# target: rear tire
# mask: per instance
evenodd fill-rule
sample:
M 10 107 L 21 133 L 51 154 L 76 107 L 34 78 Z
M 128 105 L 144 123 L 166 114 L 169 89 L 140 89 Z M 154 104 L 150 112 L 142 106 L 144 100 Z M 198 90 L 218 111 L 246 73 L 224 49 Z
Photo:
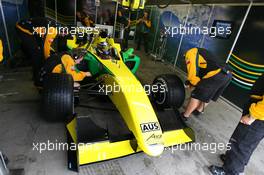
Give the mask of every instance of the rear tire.
M 169 74 L 163 74 L 165 75 L 160 75 L 155 78 L 153 82 L 153 85 L 157 85 L 159 87 L 157 92 L 153 92 L 152 95 L 152 97 L 158 109 L 175 108 L 179 108 L 183 105 L 185 98 L 185 90 L 184 85 L 182 81 L 177 75 Z
M 51 73 L 53 74 L 48 74 L 44 77 L 43 100 L 43 113 L 46 120 L 55 122 L 60 121 L 65 121 L 70 118 L 72 117 L 74 110 L 74 102 L 73 79 L 71 75 L 67 74 L 59 74 Z

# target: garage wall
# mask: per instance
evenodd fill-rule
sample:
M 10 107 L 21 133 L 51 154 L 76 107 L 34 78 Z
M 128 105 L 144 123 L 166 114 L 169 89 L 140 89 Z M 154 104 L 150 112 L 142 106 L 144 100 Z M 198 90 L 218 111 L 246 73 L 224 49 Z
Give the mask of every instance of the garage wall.
M 76 4 L 76 0 L 67 0 L 63 1 L 57 0 L 45 0 L 45 16 L 48 17 L 61 24 L 68 25 L 74 25 L 75 23 L 75 18 Z
M 183 54 L 189 49 L 195 47 L 203 47 L 215 53 L 217 61 L 223 63 L 226 61 L 242 22 L 248 7 L 249 6 L 241 6 L 213 5 L 173 5 L 163 9 L 159 9 L 155 6 L 149 6 L 148 8 L 152 9 L 152 13 L 159 14 L 152 18 L 153 27 L 151 37 L 153 37 L 150 44 L 153 49 L 153 53 L 158 47 L 159 31 L 165 27 L 163 26 L 177 26 L 184 25 L 189 27 L 194 26 L 201 27 L 205 26 L 209 27 L 213 25 L 214 20 L 224 20 L 233 22 L 233 26 L 232 33 L 229 39 L 225 39 L 213 38 L 208 35 L 198 34 L 181 35 L 179 34 L 168 38 L 166 46 L 166 52 L 164 57 L 165 61 L 177 67 L 186 72 L 186 68 Z M 261 44 L 264 38 L 259 36 L 263 36 L 264 28 L 262 26 L 264 6 L 253 6 L 249 14 L 249 16 L 240 36 L 237 44 L 234 50 L 233 54 L 237 55 L 250 63 L 263 64 L 263 53 L 260 48 L 264 44 Z M 223 96 L 230 101 L 239 107 L 242 108 L 245 101 L 247 100 L 248 94 L 251 88 L 246 89 L 240 86 L 236 83 L 232 83 Z M 237 96 L 236 96 L 231 92 L 236 92 Z M 255 28 L 252 23 L 256 26 Z M 248 46 L 250 42 L 250 46 Z
M 233 53 L 230 59 L 229 64 L 233 70 L 233 78 L 232 82 L 225 92 L 224 97 L 230 99 L 234 103 L 241 107 L 242 107 L 246 100 L 249 94 L 251 88 L 254 83 L 263 72 L 264 74 L 264 53 L 263 48 L 264 34 L 264 13 L 263 15 L 264 6 L 253 6 L 251 9 L 242 31 L 234 49 Z
M 234 22 L 234 24 L 231 36 L 229 39 L 223 39 L 213 38 L 208 35 L 199 34 L 195 34 L 183 35 L 178 34 L 173 37 L 169 37 L 167 43 L 165 59 L 168 63 L 174 64 L 176 59 L 176 65 L 185 70 L 183 55 L 184 52 L 193 47 L 204 47 L 218 55 L 220 62 L 225 62 L 229 53 L 231 47 L 233 43 L 244 16 L 248 6 L 225 6 L 219 5 L 215 6 L 211 5 L 173 5 L 163 9 L 159 9 L 154 6 L 152 8 L 158 19 L 152 19 L 153 27 L 153 32 L 157 33 L 155 41 L 159 38 L 159 33 L 161 29 L 164 29 L 164 26 L 176 27 L 182 25 L 188 27 L 197 27 L 212 26 L 214 20 L 223 20 L 230 21 Z M 151 43 L 154 51 L 158 46 L 158 42 L 154 42 L 155 43 Z M 182 38 L 181 46 L 179 49 L 179 44 Z M 177 57 L 178 48 L 179 50 L 178 57 Z M 152 33 L 152 37 L 155 37 Z

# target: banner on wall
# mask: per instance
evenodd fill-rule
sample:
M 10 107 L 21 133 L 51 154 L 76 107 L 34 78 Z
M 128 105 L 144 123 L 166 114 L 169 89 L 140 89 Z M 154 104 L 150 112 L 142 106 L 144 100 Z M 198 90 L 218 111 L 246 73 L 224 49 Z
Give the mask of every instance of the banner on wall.
M 234 54 L 232 54 L 230 59 L 228 62 L 229 65 L 232 70 L 233 78 L 232 83 L 241 88 L 247 90 L 251 90 L 251 89 L 256 81 L 264 72 L 264 65 L 260 64 L 257 64 L 246 61 L 245 60 L 240 58 Z

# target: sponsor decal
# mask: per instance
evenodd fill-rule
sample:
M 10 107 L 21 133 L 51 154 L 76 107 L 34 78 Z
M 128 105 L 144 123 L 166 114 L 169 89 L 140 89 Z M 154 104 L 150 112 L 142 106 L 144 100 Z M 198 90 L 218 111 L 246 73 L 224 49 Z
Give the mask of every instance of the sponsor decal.
M 144 123 L 140 125 L 141 127 L 142 132 L 145 133 L 143 132 L 148 132 L 160 130 L 160 127 L 158 122 L 151 122 L 149 123 Z
M 157 135 L 153 134 L 145 141 L 149 141 L 151 139 L 157 140 L 156 139 L 158 140 L 161 139 L 162 135 Z

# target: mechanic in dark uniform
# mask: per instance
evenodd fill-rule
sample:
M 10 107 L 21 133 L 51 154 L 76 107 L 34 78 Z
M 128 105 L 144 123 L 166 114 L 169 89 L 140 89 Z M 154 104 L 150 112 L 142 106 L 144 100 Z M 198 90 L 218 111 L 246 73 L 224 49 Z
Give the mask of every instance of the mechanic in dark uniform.
M 128 49 L 128 44 L 130 29 L 130 20 L 124 16 L 126 15 L 123 14 L 123 10 L 118 10 L 117 22 L 122 25 L 123 25 L 124 29 L 124 36 L 122 42 L 122 51 L 124 51 Z
M 22 48 L 23 50 L 31 61 L 33 66 L 33 77 L 35 84 L 36 86 L 37 84 L 38 78 L 38 74 L 44 61 L 45 60 L 49 57 L 50 57 L 52 50 L 53 50 L 51 46 L 57 34 L 57 31 L 55 27 L 55 23 L 54 23 L 46 18 L 42 18 L 41 17 L 37 18 L 31 18 L 27 20 L 23 20 L 17 23 L 16 26 L 17 31 L 22 43 Z
M 230 141 L 231 145 L 231 149 L 227 151 L 225 155 L 220 155 L 221 159 L 224 163 L 223 167 L 219 167 L 213 165 L 209 167 L 210 172 L 214 175 L 239 175 L 239 173 L 243 173 L 244 169 L 248 162 L 252 154 L 260 142 L 264 137 L 264 73 L 256 82 L 253 87 L 250 94 L 250 98 L 247 104 L 245 105 L 241 119 L 239 123 L 231 137 Z
M 227 65 L 222 66 L 217 63 L 214 55 L 213 55 L 207 50 L 203 48 L 193 48 L 188 50 L 185 55 L 185 59 L 187 67 L 187 71 L 188 75 L 186 83 L 187 86 L 196 88 L 191 92 L 191 98 L 186 109 L 184 113 L 181 114 L 182 119 L 185 120 L 194 112 L 194 115 L 198 115 L 202 113 L 204 109 L 208 104 L 211 100 L 216 101 L 222 94 L 225 89 L 231 81 L 232 77 L 232 73 L 228 69 Z
M 137 50 L 140 50 L 141 42 L 143 39 L 145 49 L 145 53 L 148 54 L 149 35 L 151 27 L 151 21 L 149 17 L 149 13 L 146 11 L 145 10 L 143 17 L 137 20 L 136 25 L 137 23 L 138 37 L 137 35 L 138 40 L 137 45 Z

